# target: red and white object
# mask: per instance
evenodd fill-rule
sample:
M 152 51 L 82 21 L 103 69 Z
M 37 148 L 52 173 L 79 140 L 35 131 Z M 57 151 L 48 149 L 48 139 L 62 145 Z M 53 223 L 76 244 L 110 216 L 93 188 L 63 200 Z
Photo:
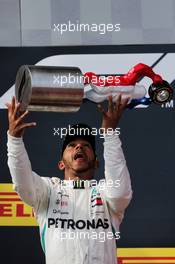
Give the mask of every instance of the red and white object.
M 147 77 L 151 78 L 154 84 L 163 82 L 163 80 L 160 75 L 155 74 L 152 69 L 152 68 L 145 64 L 140 63 L 130 69 L 129 72 L 123 75 L 109 75 L 105 77 L 104 75 L 99 76 L 92 72 L 86 72 L 84 75 L 84 82 L 85 86 L 84 91 L 84 98 L 85 98 L 97 103 L 101 102 L 107 99 L 111 94 L 114 102 L 120 93 L 123 99 L 129 97 L 132 99 L 139 99 L 145 96 L 147 92 L 146 88 L 144 86 L 137 83 L 141 77 L 147 76 Z

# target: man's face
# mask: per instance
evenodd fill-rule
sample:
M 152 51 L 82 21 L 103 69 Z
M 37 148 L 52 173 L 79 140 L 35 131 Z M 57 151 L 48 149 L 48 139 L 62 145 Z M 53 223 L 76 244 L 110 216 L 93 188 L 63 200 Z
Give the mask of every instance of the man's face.
M 64 169 L 67 170 L 72 170 L 77 173 L 84 172 L 89 171 L 87 170 L 94 169 L 95 167 L 95 157 L 94 152 L 91 145 L 88 141 L 85 140 L 80 138 L 76 138 L 76 139 L 70 142 L 66 147 L 63 153 L 62 161 L 64 164 Z

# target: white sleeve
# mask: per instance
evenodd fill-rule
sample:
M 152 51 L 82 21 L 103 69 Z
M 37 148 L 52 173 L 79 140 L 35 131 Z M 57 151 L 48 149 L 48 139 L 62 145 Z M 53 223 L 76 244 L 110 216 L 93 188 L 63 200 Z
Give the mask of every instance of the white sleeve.
M 30 161 L 24 145 L 23 140 L 22 138 L 17 138 L 12 136 L 8 134 L 8 140 L 7 144 L 8 152 L 8 164 L 13 184 L 13 188 L 19 195 L 24 202 L 33 207 L 37 211 L 39 205 L 42 199 L 42 203 L 47 203 L 48 196 L 49 192 L 49 186 L 47 182 L 47 178 L 41 177 L 34 172 L 32 170 Z
M 116 214 L 120 215 L 121 220 L 122 220 L 125 208 L 127 207 L 132 197 L 132 192 L 130 176 L 128 170 L 123 152 L 121 147 L 121 143 L 120 139 L 117 135 L 113 133 L 113 135 L 107 135 L 107 133 L 104 137 L 104 152 L 105 172 L 106 186 L 104 194 L 109 207 L 112 212 Z

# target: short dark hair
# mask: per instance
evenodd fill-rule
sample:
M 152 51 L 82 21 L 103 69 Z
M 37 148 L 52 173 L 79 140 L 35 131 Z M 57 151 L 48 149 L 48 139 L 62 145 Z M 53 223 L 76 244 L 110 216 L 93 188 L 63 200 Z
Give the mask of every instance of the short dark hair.
M 65 137 L 63 142 L 61 155 L 63 156 L 63 153 L 66 147 L 69 143 L 77 138 L 81 138 L 85 140 L 90 143 L 91 146 L 94 152 L 95 157 L 96 156 L 95 145 L 95 137 L 92 133 L 92 128 L 86 124 L 81 123 L 77 123 L 79 124 L 76 124 L 69 126 L 69 129 Z M 73 134 L 72 132 L 73 130 Z M 82 132 L 83 130 L 83 134 Z

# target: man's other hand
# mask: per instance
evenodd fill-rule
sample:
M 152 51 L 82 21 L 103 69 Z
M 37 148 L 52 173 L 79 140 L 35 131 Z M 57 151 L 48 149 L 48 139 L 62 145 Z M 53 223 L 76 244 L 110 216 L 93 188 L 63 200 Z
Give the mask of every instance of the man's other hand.
M 121 94 L 120 94 L 115 102 L 112 101 L 112 96 L 109 96 L 108 101 L 108 109 L 106 113 L 101 104 L 98 104 L 98 110 L 103 113 L 102 125 L 101 127 L 105 129 L 106 132 L 108 128 L 112 128 L 114 131 L 117 126 L 120 118 L 130 98 L 127 98 L 122 100 L 121 98 Z
M 17 137 L 22 137 L 24 132 L 25 128 L 33 127 L 37 125 L 36 124 L 35 122 L 28 123 L 24 123 L 23 119 L 27 116 L 28 112 L 27 109 L 25 112 L 21 112 L 19 111 L 20 107 L 20 103 L 18 103 L 15 96 L 13 96 L 11 102 L 6 103 L 6 105 L 8 109 L 9 130 L 9 134 L 12 136 Z

